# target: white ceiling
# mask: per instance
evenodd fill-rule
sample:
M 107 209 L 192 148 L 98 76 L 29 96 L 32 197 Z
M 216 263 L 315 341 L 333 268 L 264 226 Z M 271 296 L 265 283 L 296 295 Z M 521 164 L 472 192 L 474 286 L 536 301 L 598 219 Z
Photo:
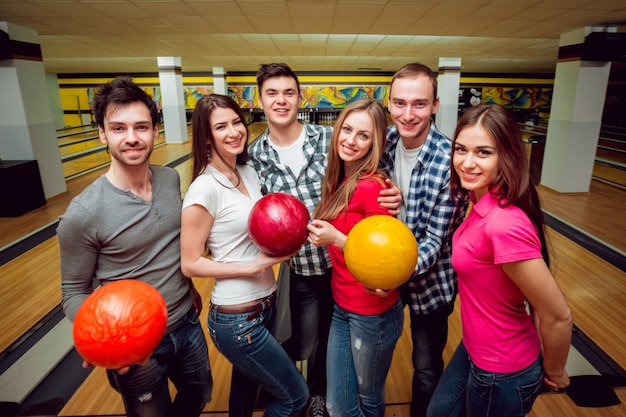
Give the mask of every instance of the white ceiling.
M 261 63 L 286 62 L 296 71 L 394 71 L 405 63 L 419 61 L 437 69 L 439 57 L 460 57 L 465 73 L 554 73 L 560 34 L 583 27 L 609 25 L 621 32 L 626 24 L 626 0 L 197 0 L 0 0 L 0 20 L 38 30 L 46 71 L 54 73 L 103 73 L 158 72 L 156 56 L 180 56 L 183 72 L 210 72 L 213 67 L 223 67 L 227 72 L 256 71 Z

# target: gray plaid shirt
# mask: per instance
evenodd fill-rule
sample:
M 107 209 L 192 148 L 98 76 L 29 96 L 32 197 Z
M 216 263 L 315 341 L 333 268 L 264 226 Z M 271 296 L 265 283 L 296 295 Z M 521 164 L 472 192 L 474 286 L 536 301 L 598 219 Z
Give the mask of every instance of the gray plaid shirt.
M 403 201 L 407 211 L 405 223 L 413 233 L 418 243 L 418 263 L 411 279 L 400 288 L 403 298 L 415 314 L 427 314 L 453 301 L 457 291 L 456 275 L 451 262 L 451 240 L 453 232 L 462 220 L 467 206 L 467 198 L 463 199 L 461 205 L 451 198 L 449 185 L 450 179 L 451 140 L 445 136 L 432 124 L 426 140 L 417 155 L 417 162 L 412 171 L 407 201 Z M 381 162 L 389 176 L 393 173 L 396 149 L 400 136 L 395 126 L 389 126 L 387 130 L 387 140 L 386 151 Z
M 271 146 L 268 140 L 269 129 L 265 130 L 249 147 L 249 153 L 250 163 L 258 173 L 262 185 L 261 190 L 263 194 L 282 192 L 297 196 L 305 205 L 311 214 L 321 197 L 321 185 L 325 174 L 332 133 L 332 126 L 321 126 L 304 123 L 305 137 L 303 149 L 307 163 L 300 173 L 293 173 L 288 166 L 280 163 L 278 154 Z M 326 269 L 331 268 L 331 262 L 325 246 L 318 248 L 307 242 L 302 247 L 299 253 L 290 259 L 290 267 L 295 273 L 307 276 L 322 275 Z

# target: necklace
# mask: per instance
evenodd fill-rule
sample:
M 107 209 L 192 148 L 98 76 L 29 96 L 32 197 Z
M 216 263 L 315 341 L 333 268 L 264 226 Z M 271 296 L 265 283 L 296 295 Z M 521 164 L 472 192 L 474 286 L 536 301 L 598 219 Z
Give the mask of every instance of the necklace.
M 226 175 L 222 173 L 214 167 L 210 167 L 213 169 L 209 169 L 209 172 L 216 182 L 222 186 L 223 187 L 229 190 L 235 189 L 240 185 L 241 181 L 241 177 L 238 171 L 235 167 L 233 170 L 237 178 L 237 182 L 234 186 L 230 186 L 230 187 L 224 184 L 214 175 L 213 171 L 214 169 L 221 174 L 225 176 Z

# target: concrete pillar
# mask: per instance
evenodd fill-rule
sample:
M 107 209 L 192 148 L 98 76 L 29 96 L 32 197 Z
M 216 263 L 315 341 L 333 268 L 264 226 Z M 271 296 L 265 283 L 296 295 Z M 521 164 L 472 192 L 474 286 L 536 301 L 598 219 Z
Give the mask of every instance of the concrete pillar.
M 181 57 L 157 57 L 158 63 L 160 86 L 161 91 L 162 107 L 166 143 L 185 143 L 188 138 L 186 119 L 185 99 L 182 80 Z
M 610 62 L 584 61 L 581 56 L 586 35 L 595 31 L 602 31 L 603 28 L 586 27 L 562 34 L 559 43 L 559 54 L 557 63 L 551 108 L 542 167 L 541 184 L 555 191 L 566 193 L 588 193 L 594 164 L 611 64 Z
M 0 22 L 0 34 L 2 38 L 0 48 L 0 112 L 0 160 L 36 160 L 40 174 L 44 195 L 48 199 L 67 191 L 57 140 L 55 124 L 53 120 L 46 76 L 37 31 L 7 22 Z
M 445 58 L 439 58 L 439 67 L 437 79 L 439 102 L 439 106 L 435 121 L 437 126 L 442 133 L 451 138 L 452 138 L 457 123 L 460 85 L 461 58 Z
M 220 67 L 213 67 L 213 75 L 214 93 L 219 94 L 228 95 L 228 91 L 226 79 L 226 74 L 224 68 Z
M 58 78 L 56 74 L 47 73 L 46 76 L 53 119 L 56 130 L 64 129 L 65 123 L 64 113 L 61 100 L 61 95 L 58 80 Z

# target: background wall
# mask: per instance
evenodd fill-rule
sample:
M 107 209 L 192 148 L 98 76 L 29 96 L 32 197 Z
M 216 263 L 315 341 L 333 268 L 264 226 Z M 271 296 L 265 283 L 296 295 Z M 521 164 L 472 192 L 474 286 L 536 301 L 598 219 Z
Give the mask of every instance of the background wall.
M 461 77 L 459 95 L 459 111 L 479 103 L 495 103 L 511 109 L 519 122 L 533 121 L 534 123 L 547 122 L 549 115 L 552 95 L 553 77 L 544 75 L 528 76 L 523 77 L 482 74 L 475 75 L 470 74 Z M 371 98 L 381 101 L 386 107 L 388 98 L 388 86 L 393 73 L 299 73 L 302 99 L 301 109 L 341 109 L 351 101 L 361 98 Z M 66 126 L 74 126 L 87 125 L 93 122 L 90 104 L 96 87 L 112 78 L 117 74 L 58 74 L 58 80 Z M 228 94 L 236 100 L 243 109 L 259 110 L 258 99 L 258 91 L 254 73 L 227 73 Z M 186 110 L 191 111 L 202 96 L 213 92 L 213 78 L 211 73 L 183 73 L 183 80 Z M 128 74 L 151 95 L 156 101 L 160 103 L 160 91 L 158 74 Z

